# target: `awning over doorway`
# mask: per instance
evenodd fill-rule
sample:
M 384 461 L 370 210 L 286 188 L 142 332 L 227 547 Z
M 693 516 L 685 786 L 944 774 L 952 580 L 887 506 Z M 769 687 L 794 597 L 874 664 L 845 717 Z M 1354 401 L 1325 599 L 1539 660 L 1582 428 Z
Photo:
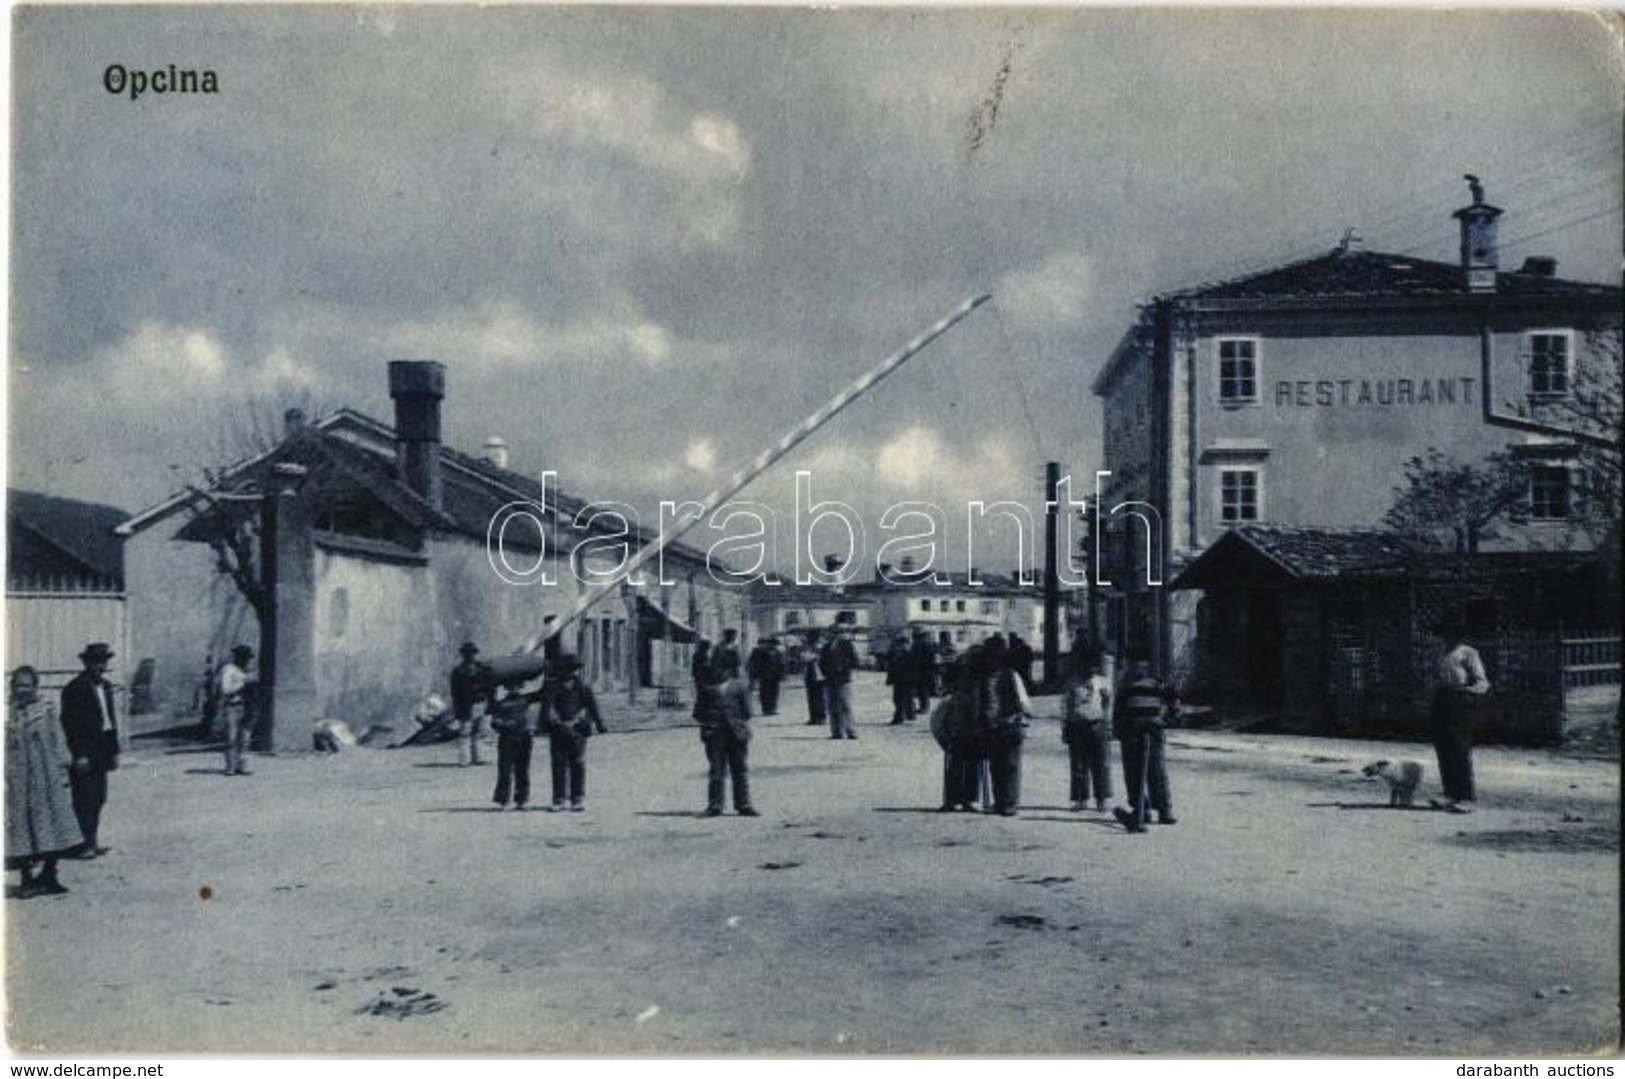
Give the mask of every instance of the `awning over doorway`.
M 683 644 L 695 642 L 699 635 L 693 628 L 672 616 L 660 605 L 639 595 L 636 599 L 640 635 L 647 639 L 661 639 Z

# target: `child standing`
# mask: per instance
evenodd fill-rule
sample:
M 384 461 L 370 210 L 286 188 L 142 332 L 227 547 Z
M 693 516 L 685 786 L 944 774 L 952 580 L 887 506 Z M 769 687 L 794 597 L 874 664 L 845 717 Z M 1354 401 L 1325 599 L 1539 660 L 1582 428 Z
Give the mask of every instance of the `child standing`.
M 493 800 L 499 807 L 506 808 L 511 793 L 516 809 L 523 810 L 530 798 L 530 765 L 533 747 L 535 727 L 530 715 L 530 698 L 519 690 L 523 679 L 515 679 L 502 684 L 489 708 L 490 725 L 498 734 L 498 774 Z

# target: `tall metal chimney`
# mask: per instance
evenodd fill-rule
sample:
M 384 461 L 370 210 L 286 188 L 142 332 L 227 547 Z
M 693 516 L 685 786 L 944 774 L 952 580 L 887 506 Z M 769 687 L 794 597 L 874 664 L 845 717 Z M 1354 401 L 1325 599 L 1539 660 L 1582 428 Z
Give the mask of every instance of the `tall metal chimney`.
M 398 470 L 402 480 L 438 511 L 443 508 L 439 453 L 441 438 L 440 404 L 444 396 L 445 372 L 443 364 L 435 361 L 398 360 L 388 362 L 390 394 L 395 404 Z
M 1472 205 L 1457 210 L 1451 215 L 1460 222 L 1460 256 L 1467 289 L 1473 292 L 1495 291 L 1498 265 L 1497 232 L 1496 220 L 1504 212 L 1484 201 L 1484 190 L 1479 178 L 1469 173 L 1465 178 L 1469 184 L 1473 200 Z

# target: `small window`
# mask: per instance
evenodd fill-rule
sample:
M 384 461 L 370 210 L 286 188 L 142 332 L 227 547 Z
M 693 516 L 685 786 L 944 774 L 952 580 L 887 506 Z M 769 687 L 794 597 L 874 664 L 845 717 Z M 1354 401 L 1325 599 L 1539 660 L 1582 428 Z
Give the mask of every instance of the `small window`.
M 1226 404 L 1255 403 L 1259 400 L 1258 385 L 1257 341 L 1253 339 L 1221 339 L 1218 343 L 1218 386 L 1220 402 Z
M 932 610 L 932 601 L 928 599 L 920 600 L 920 608 L 922 612 L 928 612 Z
M 957 600 L 956 602 L 955 609 L 957 613 L 962 613 L 966 611 L 966 600 Z
M 1530 394 L 1543 397 L 1563 397 L 1569 394 L 1571 340 L 1568 332 L 1535 332 L 1528 336 L 1528 365 Z
M 1576 492 L 1573 474 L 1566 467 L 1543 465 L 1531 467 L 1530 480 L 1530 518 L 1537 520 L 1564 520 L 1576 514 Z
M 1221 520 L 1227 524 L 1260 520 L 1260 492 L 1259 473 L 1254 470 L 1222 470 L 1221 475 Z
M 989 600 L 985 600 L 981 602 L 981 613 L 984 615 L 996 615 L 998 612 L 998 606 L 997 601 Z

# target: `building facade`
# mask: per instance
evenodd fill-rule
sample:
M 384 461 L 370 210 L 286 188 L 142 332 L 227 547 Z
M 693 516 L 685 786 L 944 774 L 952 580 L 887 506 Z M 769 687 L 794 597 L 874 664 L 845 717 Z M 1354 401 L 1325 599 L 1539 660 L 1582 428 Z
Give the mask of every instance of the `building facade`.
M 1452 264 L 1366 251 L 1350 240 L 1327 255 L 1246 277 L 1160 297 L 1142 311 L 1093 382 L 1104 409 L 1105 467 L 1112 473 L 1101 498 L 1105 634 L 1114 651 L 1143 652 L 1182 684 L 1197 679 L 1202 641 L 1212 639 L 1202 589 L 1166 587 L 1227 532 L 1245 526 L 1290 526 L 1332 533 L 1381 530 L 1409 460 L 1434 453 L 1468 464 L 1509 453 L 1526 467 L 1524 506 L 1484 550 L 1533 552 L 1585 550 L 1596 543 L 1589 475 L 1580 466 L 1587 448 L 1618 436 L 1577 420 L 1574 406 L 1584 387 L 1618 383 L 1621 288 L 1561 279 L 1552 258 L 1530 258 L 1515 272 L 1500 269 L 1496 236 L 1501 214 L 1475 186 L 1473 203 L 1454 212 L 1461 233 L 1461 260 Z M 1248 633 L 1260 649 L 1286 647 L 1279 600 L 1254 597 Z M 1278 702 L 1281 688 L 1272 684 L 1261 691 Z
M 131 588 L 131 634 L 134 651 L 157 660 L 159 706 L 182 713 L 204 667 L 241 642 L 257 648 L 266 684 L 275 684 L 275 737 L 290 748 L 307 741 L 309 721 L 322 717 L 399 726 L 427 691 L 443 693 L 460 642 L 474 639 L 488 657 L 511 652 L 539 638 L 549 620 L 567 617 L 595 573 L 610 576 L 625 557 L 656 538 L 631 522 L 582 512 L 587 502 L 507 469 L 500 457 L 470 456 L 440 444 L 444 368 L 430 361 L 397 361 L 389 370 L 396 413 L 393 427 L 347 408 L 309 425 L 293 413 L 281 442 L 225 470 L 209 489 L 188 489 L 122 523 Z M 707 570 L 706 553 L 675 543 L 664 552 L 670 587 L 622 584 L 563 630 L 562 645 L 580 655 L 586 676 L 600 691 L 651 689 L 685 676 L 695 626 L 743 625 L 741 589 L 722 587 Z M 489 542 L 492 521 L 503 521 L 501 573 Z M 255 614 L 256 601 L 275 610 L 268 622 Z M 260 625 L 273 627 L 274 641 L 261 637 Z
M 123 545 L 113 530 L 128 515 L 114 507 L 15 489 L 7 489 L 6 669 L 26 664 L 37 669 L 46 690 L 57 690 L 83 668 L 77 657 L 88 642 L 108 642 L 115 654 L 108 677 L 128 695 L 119 717 L 122 724 L 132 708 L 146 711 L 152 666 L 130 656 Z

